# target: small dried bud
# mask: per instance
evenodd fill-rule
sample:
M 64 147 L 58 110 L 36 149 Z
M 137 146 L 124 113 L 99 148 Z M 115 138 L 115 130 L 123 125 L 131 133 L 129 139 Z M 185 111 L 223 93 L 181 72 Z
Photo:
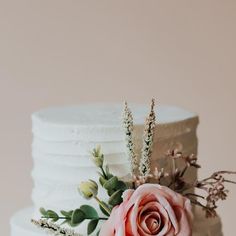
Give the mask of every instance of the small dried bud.
M 90 181 L 85 181 L 81 182 L 78 189 L 80 194 L 85 198 L 88 199 L 90 199 L 97 196 L 98 190 L 98 186 L 96 182 L 92 180 L 88 180 Z
M 209 218 L 216 217 L 217 215 L 216 208 L 217 208 L 215 204 L 216 203 L 207 203 L 206 207 L 202 208 L 205 210 L 205 214 L 207 218 Z
M 177 159 L 182 157 L 183 155 L 181 151 L 177 148 L 170 150 L 167 151 L 166 155 L 174 159 Z
M 101 152 L 101 147 L 99 146 L 96 147 L 98 148 L 94 148 L 92 154 L 92 159 L 96 166 L 100 168 L 103 166 L 104 158 L 104 156 Z
M 196 168 L 200 168 L 201 167 L 197 162 L 197 157 L 193 154 L 190 155 L 182 158 L 187 162 L 185 163 L 189 166 L 192 166 Z

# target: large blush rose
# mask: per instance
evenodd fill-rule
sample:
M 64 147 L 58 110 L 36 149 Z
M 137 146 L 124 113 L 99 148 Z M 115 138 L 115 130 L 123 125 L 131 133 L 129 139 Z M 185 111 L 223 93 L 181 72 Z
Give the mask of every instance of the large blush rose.
M 100 236 L 150 236 L 154 235 L 159 236 L 192 236 L 191 225 L 192 217 L 191 204 L 188 199 L 166 187 L 155 184 L 143 184 L 135 190 L 125 190 L 123 197 L 123 201 L 120 205 L 113 208 L 112 212 L 108 220 L 103 224 L 100 232 Z

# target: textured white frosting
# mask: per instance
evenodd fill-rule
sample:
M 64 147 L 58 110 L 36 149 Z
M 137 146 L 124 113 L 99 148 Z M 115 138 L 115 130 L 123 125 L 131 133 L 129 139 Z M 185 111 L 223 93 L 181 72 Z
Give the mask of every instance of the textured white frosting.
M 20 211 L 15 214 L 11 221 L 11 236 L 46 236 L 47 234 L 43 231 L 42 230 L 37 228 L 30 223 L 31 216 L 33 212 L 33 208 L 27 208 Z M 214 218 L 210 219 L 206 219 L 202 212 L 199 210 L 194 213 L 195 218 L 193 228 L 193 235 L 191 236 L 223 236 L 221 228 L 221 223 L 219 217 Z M 85 233 L 81 235 L 85 236 Z
M 88 105 L 69 107 L 62 107 L 45 109 L 35 113 L 32 115 L 33 135 L 32 154 L 34 161 L 34 167 L 32 173 L 34 184 L 32 195 L 34 207 L 33 217 L 39 218 L 39 207 L 43 207 L 59 211 L 62 207 L 65 211 L 77 208 L 83 204 L 88 204 L 87 200 L 83 199 L 78 193 L 77 188 L 79 183 L 84 180 L 91 179 L 97 179 L 96 169 L 90 159 L 90 152 L 96 145 L 100 144 L 105 155 L 105 162 L 109 164 L 111 171 L 120 176 L 126 176 L 129 172 L 129 162 L 127 158 L 124 137 L 124 133 L 122 127 L 122 105 L 112 104 L 97 104 L 93 105 Z M 153 169 L 156 165 L 157 159 L 163 158 L 168 150 L 177 147 L 182 150 L 185 154 L 197 153 L 197 144 L 196 129 L 198 122 L 198 118 L 196 114 L 177 107 L 163 106 L 159 106 L 156 111 L 158 124 L 155 131 L 153 154 L 151 160 L 151 165 Z M 135 141 L 137 150 L 141 150 L 143 126 L 145 118 L 148 113 L 148 107 L 139 105 L 131 105 L 135 125 L 134 130 L 136 139 Z M 19 226 L 14 226 L 19 216 L 16 217 L 12 224 L 13 230 L 12 236 L 22 236 L 16 233 Z M 81 224 L 78 228 L 79 232 L 85 233 L 85 224 Z M 102 199 L 106 198 L 106 194 L 101 190 L 98 195 Z M 193 172 L 188 177 L 195 179 L 197 173 Z M 88 203 L 97 207 L 97 204 L 92 200 Z M 29 214 L 29 211 L 20 214 Z

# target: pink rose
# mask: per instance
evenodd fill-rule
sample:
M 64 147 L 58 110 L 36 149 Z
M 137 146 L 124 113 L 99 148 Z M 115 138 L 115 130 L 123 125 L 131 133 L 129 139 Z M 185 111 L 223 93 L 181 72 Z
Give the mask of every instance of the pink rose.
M 120 205 L 113 208 L 112 212 L 108 220 L 103 224 L 100 232 L 100 236 L 149 236 L 153 235 L 160 236 L 192 236 L 191 225 L 192 217 L 191 204 L 188 199 L 166 187 L 155 184 L 143 184 L 135 190 L 125 190 L 123 197 L 123 201 Z

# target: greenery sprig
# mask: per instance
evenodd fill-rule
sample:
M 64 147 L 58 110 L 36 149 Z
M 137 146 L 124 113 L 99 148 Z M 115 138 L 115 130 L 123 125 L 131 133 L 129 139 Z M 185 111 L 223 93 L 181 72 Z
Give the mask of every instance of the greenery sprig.
M 42 215 L 41 219 L 50 220 L 53 222 L 56 222 L 60 220 L 64 221 L 60 224 L 67 224 L 72 227 L 76 227 L 77 226 L 85 220 L 89 220 L 88 226 L 87 229 L 87 234 L 89 235 L 96 229 L 97 225 L 100 220 L 106 220 L 109 218 L 105 217 L 99 217 L 98 213 L 97 213 L 96 209 L 89 205 L 83 205 L 79 208 L 74 210 L 68 211 L 63 211 L 65 210 L 60 211 L 60 215 L 54 211 L 52 210 L 45 210 L 44 208 L 40 208 L 40 212 Z
M 126 183 L 121 180 L 116 176 L 112 175 L 107 164 L 104 169 L 104 156 L 101 152 L 101 149 L 99 145 L 98 147 L 93 150 L 92 155 L 92 160 L 93 158 L 95 165 L 102 171 L 98 172 L 99 176 L 99 181 L 102 187 L 106 190 L 109 197 L 108 204 L 109 207 L 112 208 L 116 205 L 120 204 L 122 201 L 122 196 L 123 192 L 127 189 L 127 187 Z M 100 203 L 100 206 L 104 209 L 101 205 Z
M 85 198 L 88 199 L 95 199 L 97 202 L 101 211 L 106 217 L 100 216 L 95 208 L 89 205 L 83 205 L 76 209 L 68 211 L 62 210 L 58 213 L 52 210 L 47 210 L 43 208 L 40 208 L 41 217 L 43 224 L 41 224 L 41 227 L 47 229 L 51 222 L 61 222 L 61 224 L 66 224 L 72 227 L 76 227 L 77 226 L 86 220 L 90 220 L 87 227 L 87 234 L 89 235 L 93 233 L 96 229 L 99 221 L 103 220 L 107 220 L 114 206 L 119 205 L 122 201 L 122 195 L 124 191 L 128 188 L 125 182 L 121 180 L 116 176 L 111 173 L 108 166 L 104 166 L 104 155 L 101 151 L 101 147 L 97 146 L 91 153 L 93 162 L 98 168 L 99 180 L 100 184 L 106 191 L 109 197 L 108 202 L 105 202 L 98 197 L 98 184 L 93 180 L 84 181 L 79 184 L 78 192 Z M 60 229 L 60 226 L 54 225 L 56 228 Z M 50 233 L 57 232 L 55 231 L 51 230 Z M 45 222 L 48 221 L 48 223 Z

